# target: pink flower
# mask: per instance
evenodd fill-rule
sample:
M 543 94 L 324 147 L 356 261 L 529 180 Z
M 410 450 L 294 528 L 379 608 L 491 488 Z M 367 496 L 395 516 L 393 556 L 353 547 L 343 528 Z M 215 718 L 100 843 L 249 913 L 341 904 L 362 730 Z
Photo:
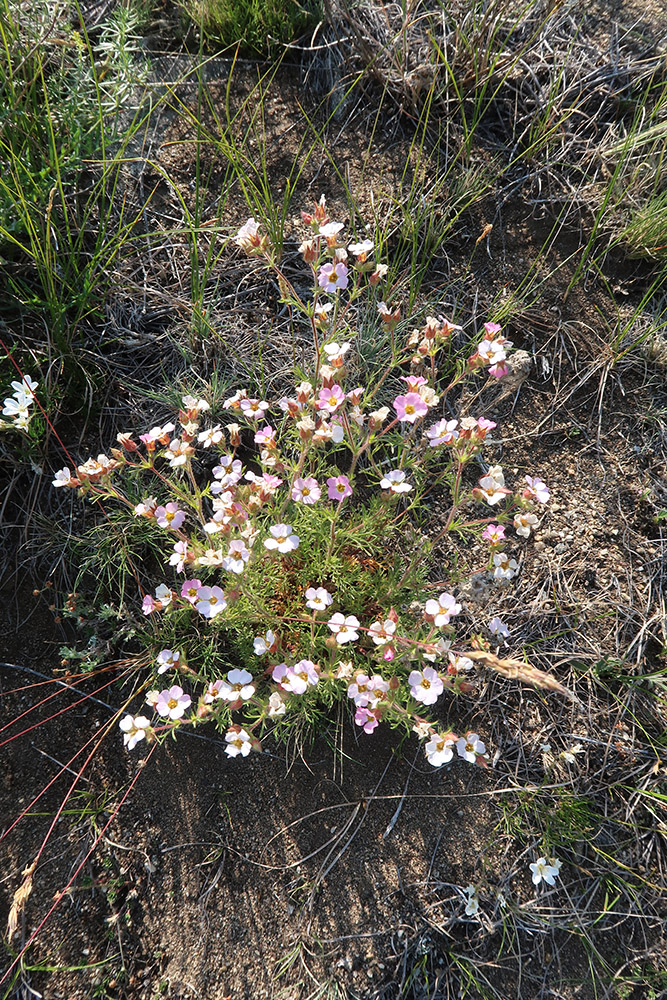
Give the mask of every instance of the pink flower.
M 484 438 L 489 430 L 496 428 L 497 424 L 493 421 L 486 418 L 478 418 L 477 422 L 478 430 L 478 436 Z
M 173 721 L 181 718 L 192 703 L 189 695 L 185 694 L 180 686 L 175 685 L 168 689 L 163 690 L 159 695 L 155 705 L 156 710 L 160 716 L 168 718 Z
M 193 605 L 195 605 L 197 601 L 197 595 L 202 585 L 200 579 L 193 579 L 187 580 L 182 584 L 181 592 L 181 596 L 186 600 Z
M 348 287 L 348 268 L 344 263 L 340 262 L 335 265 L 331 263 L 323 265 L 320 269 L 318 277 L 318 284 L 327 292 L 335 292 Z
M 247 398 L 240 400 L 240 407 L 243 414 L 246 418 L 256 420 L 262 420 L 269 405 L 267 401 Z
M 419 393 L 419 388 L 422 386 L 427 385 L 427 379 L 422 376 L 409 375 L 407 376 L 401 376 L 401 380 L 405 381 L 409 392 L 414 392 Z
M 526 475 L 525 479 L 529 487 L 523 491 L 523 497 L 527 499 L 534 499 L 543 504 L 547 503 L 550 497 L 550 491 L 539 477 L 533 477 Z
M 255 443 L 270 449 L 271 448 L 275 447 L 275 430 L 270 425 L 266 425 L 259 431 L 255 434 L 254 439 Z
M 500 543 L 505 537 L 505 527 L 501 525 L 488 524 L 482 534 L 482 538 L 490 542 L 491 544 L 496 545 Z
M 312 476 L 305 478 L 299 478 L 295 479 L 292 490 L 292 499 L 297 502 L 302 502 L 308 505 L 314 504 L 321 497 L 321 491 L 317 482 Z
M 335 384 L 329 388 L 324 388 L 320 390 L 317 404 L 318 408 L 326 410 L 330 413 L 334 413 L 345 400 L 345 394 L 340 385 Z
M 433 448 L 445 444 L 449 444 L 458 438 L 459 434 L 457 430 L 458 420 L 446 420 L 442 419 L 427 429 L 426 435 L 429 439 L 429 446 Z
M 156 610 L 156 602 L 150 594 L 145 594 L 147 595 L 143 598 L 142 607 L 142 611 L 144 615 L 148 615 Z
M 218 679 L 208 685 L 203 697 L 204 704 L 211 704 L 213 701 L 221 698 L 220 690 L 224 682 L 220 679 Z
M 488 374 L 498 379 L 505 377 L 508 373 L 509 369 L 508 365 L 504 362 L 500 362 L 491 366 L 488 370 Z
M 348 478 L 343 475 L 336 477 L 330 477 L 327 479 L 328 491 L 328 497 L 333 500 L 341 501 L 345 498 L 351 495 L 353 491 Z
M 413 423 L 428 413 L 428 407 L 421 397 L 418 393 L 409 392 L 405 395 L 399 395 L 394 399 L 393 404 L 399 421 Z
M 366 733 L 370 735 L 378 725 L 379 721 L 375 711 L 361 706 L 356 709 L 354 720 L 355 720 L 355 724 L 363 728 Z

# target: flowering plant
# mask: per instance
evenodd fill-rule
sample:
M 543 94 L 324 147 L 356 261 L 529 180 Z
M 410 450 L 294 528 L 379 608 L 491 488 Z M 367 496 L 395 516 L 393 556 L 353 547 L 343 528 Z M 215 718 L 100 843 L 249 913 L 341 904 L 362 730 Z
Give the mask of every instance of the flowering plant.
M 285 303 L 309 324 L 314 346 L 311 371 L 280 399 L 268 401 L 244 386 L 223 401 L 219 422 L 209 421 L 209 401 L 186 394 L 177 418 L 138 435 L 119 434 L 117 449 L 56 473 L 53 486 L 79 488 L 82 496 L 115 500 L 146 524 L 170 570 L 143 598 L 142 611 L 149 623 L 155 674 L 171 673 L 163 690 L 146 681 L 146 703 L 154 714 L 126 715 L 120 723 L 126 746 L 157 739 L 181 727 L 213 719 L 224 732 L 229 756 L 248 755 L 270 725 L 279 730 L 300 715 L 313 719 L 340 696 L 352 703 L 355 724 L 370 735 L 383 721 L 406 726 L 423 739 L 427 761 L 438 767 L 458 755 L 469 763 L 486 764 L 487 750 L 477 733 L 441 732 L 427 714 L 444 694 L 472 691 L 467 675 L 476 662 L 560 691 L 558 682 L 518 661 L 498 659 L 490 650 L 491 635 L 507 638 L 508 628 L 496 617 L 486 637 L 474 636 L 471 649 L 461 650 L 454 622 L 466 611 L 453 592 L 428 582 L 428 554 L 449 531 L 476 533 L 488 546 L 487 570 L 501 588 L 520 571 L 504 532 L 514 529 L 518 541 L 527 538 L 538 519 L 532 511 L 550 497 L 540 478 L 527 476 L 518 490 L 507 487 L 502 467 L 495 465 L 479 478 L 468 473 L 495 424 L 482 416 L 454 419 L 444 414 L 449 392 L 464 379 L 485 371 L 493 378 L 505 377 L 510 344 L 497 324 L 488 322 L 473 354 L 456 362 L 450 349 L 457 325 L 431 317 L 396 350 L 383 376 L 371 385 L 348 386 L 353 359 L 355 305 L 363 294 L 374 296 L 388 269 L 374 260 L 371 240 L 344 245 L 341 224 L 328 220 L 324 197 L 305 221 L 313 233 L 299 248 L 312 277 L 312 298 L 304 303 L 283 274 L 258 223 L 250 218 L 235 237 L 238 246 L 276 271 Z M 448 510 L 442 530 L 429 539 L 418 533 L 415 517 L 428 498 L 437 498 Z M 401 309 L 379 302 L 379 321 L 394 343 Z
M 8 419 L 0 421 L 0 427 L 3 423 L 6 427 L 12 427 L 17 430 L 27 431 L 32 417 L 31 406 L 35 398 L 35 391 L 39 384 L 28 375 L 23 375 L 21 381 L 12 381 L 11 386 L 14 390 L 13 394 L 3 400 L 2 416 Z

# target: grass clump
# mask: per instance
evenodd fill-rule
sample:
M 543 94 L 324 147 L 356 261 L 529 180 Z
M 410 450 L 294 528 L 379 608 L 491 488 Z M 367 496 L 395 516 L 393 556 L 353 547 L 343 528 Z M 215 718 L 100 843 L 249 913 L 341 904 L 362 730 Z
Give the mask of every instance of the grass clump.
M 242 54 L 253 56 L 275 56 L 285 46 L 314 28 L 322 18 L 323 8 L 319 0 L 219 0 L 191 0 L 186 9 L 190 18 L 199 25 L 204 36 L 209 42 L 222 47 L 237 46 Z

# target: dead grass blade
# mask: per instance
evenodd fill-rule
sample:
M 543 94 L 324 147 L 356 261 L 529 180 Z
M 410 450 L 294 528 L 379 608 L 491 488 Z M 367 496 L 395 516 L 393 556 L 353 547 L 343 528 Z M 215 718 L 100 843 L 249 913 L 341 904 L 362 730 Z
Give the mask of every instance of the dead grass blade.
M 14 894 L 8 917 L 7 926 L 7 941 L 10 942 L 17 930 L 19 915 L 24 909 L 27 901 L 33 889 L 33 876 L 37 862 L 36 858 L 31 865 L 24 869 L 22 873 L 24 880 Z
M 578 703 L 580 699 L 571 691 L 559 683 L 553 675 L 540 670 L 522 661 L 510 658 L 506 659 L 500 658 L 487 651 L 468 650 L 465 655 L 473 660 L 509 679 L 518 680 L 536 687 L 552 691 L 560 694 L 569 700 Z

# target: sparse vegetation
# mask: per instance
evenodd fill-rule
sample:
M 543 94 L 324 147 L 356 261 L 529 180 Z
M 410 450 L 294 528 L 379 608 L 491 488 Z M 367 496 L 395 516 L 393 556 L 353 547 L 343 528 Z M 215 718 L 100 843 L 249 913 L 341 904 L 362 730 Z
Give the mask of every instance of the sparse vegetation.
M 2 948 L 0 996 L 176 997 L 183 991 L 294 1000 L 442 1000 L 446 997 L 659 999 L 665 992 L 664 897 L 667 627 L 665 595 L 667 400 L 665 387 L 667 86 L 660 11 L 527 2 L 452 0 L 303 4 L 210 2 L 178 7 L 125 0 L 114 7 L 0 0 L 0 384 L 5 405 L 0 447 L 4 617 L 0 741 L 6 760 L 0 793 Z M 313 366 L 312 329 L 298 320 L 294 297 L 313 298 L 299 246 L 310 233 L 300 220 L 324 190 L 351 240 L 371 239 L 389 268 L 380 293 L 403 312 L 395 327 L 377 322 L 376 302 L 354 315 L 349 385 L 376 386 L 414 328 L 441 314 L 457 326 L 451 365 L 468 357 L 485 320 L 501 323 L 518 359 L 505 379 L 456 383 L 433 418 L 491 417 L 499 427 L 470 466 L 470 484 L 503 462 L 520 479 L 537 468 L 552 490 L 552 502 L 525 543 L 513 588 L 498 592 L 485 577 L 488 548 L 463 529 L 442 536 L 450 507 L 420 481 L 424 503 L 405 539 L 397 522 L 354 555 L 405 569 L 410 554 L 422 586 L 454 594 L 466 640 L 479 641 L 479 622 L 497 613 L 510 633 L 495 639 L 510 676 L 476 672 L 473 691 L 433 708 L 442 731 L 478 732 L 489 751 L 489 769 L 432 768 L 398 729 L 366 736 L 335 699 L 258 753 L 228 762 L 222 743 L 200 725 L 180 728 L 179 739 L 120 754 L 118 720 L 138 706 L 157 651 L 173 637 L 135 610 L 163 573 L 163 536 L 99 496 L 94 504 L 50 485 L 58 469 L 75 469 L 122 433 L 167 422 L 188 392 L 206 399 L 217 418 L 241 384 L 277 401 Z M 239 251 L 232 237 L 251 214 L 270 238 L 279 275 Z M 221 650 L 204 627 L 189 637 L 188 655 L 214 677 Z M 517 684 L 521 661 L 559 680 L 572 701 Z M 362 619 L 378 595 L 366 577 L 348 583 L 349 612 Z M 234 669 L 259 633 L 241 620 L 234 622 Z M 287 608 L 289 574 L 269 573 L 256 584 L 264 602 L 282 587 Z M 381 384 L 390 404 L 401 390 L 397 372 Z M 21 379 L 38 383 L 26 420 Z M 409 598 L 397 590 L 398 620 L 410 622 Z M 145 498 L 137 483 L 127 483 L 133 504 Z M 296 590 L 313 583 L 302 565 Z

